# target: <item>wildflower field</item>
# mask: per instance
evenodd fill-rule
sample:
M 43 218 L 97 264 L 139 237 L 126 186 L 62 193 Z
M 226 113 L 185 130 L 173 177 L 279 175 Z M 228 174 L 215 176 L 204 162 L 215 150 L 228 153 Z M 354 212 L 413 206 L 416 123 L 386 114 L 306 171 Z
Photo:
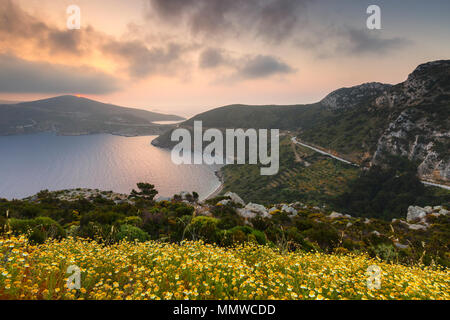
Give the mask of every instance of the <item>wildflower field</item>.
M 389 264 L 360 255 L 333 255 L 317 253 L 282 253 L 269 247 L 250 244 L 228 249 L 196 242 L 184 242 L 180 244 L 169 244 L 151 241 L 142 243 L 125 241 L 108 246 L 92 241 L 69 238 L 61 240 L 49 240 L 41 245 L 32 245 L 23 237 L 0 237 L 0 299 L 450 299 L 450 274 L 448 269 Z M 67 290 L 68 268 L 71 264 L 81 268 L 81 289 Z M 367 289 L 368 269 L 372 264 L 381 268 L 381 289 Z

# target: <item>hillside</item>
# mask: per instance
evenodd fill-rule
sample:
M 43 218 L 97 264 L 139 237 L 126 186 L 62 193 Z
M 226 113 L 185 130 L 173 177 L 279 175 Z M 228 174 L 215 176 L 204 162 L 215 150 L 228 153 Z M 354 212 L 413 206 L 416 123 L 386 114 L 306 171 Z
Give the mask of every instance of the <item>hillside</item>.
M 202 120 L 204 127 L 225 128 L 276 128 L 295 132 L 301 140 L 334 152 L 364 166 L 370 166 L 374 164 L 386 165 L 385 155 L 403 156 L 418 164 L 418 171 L 420 178 L 445 184 L 450 184 L 450 111 L 450 59 L 426 63 L 417 67 L 405 82 L 395 85 L 376 83 L 369 83 L 358 86 L 336 90 L 316 104 L 284 106 L 258 106 L 236 105 L 222 107 L 198 115 L 184 122 L 182 126 L 189 128 L 195 120 Z M 162 147 L 170 147 L 174 145 L 170 140 L 170 130 L 154 140 L 153 144 Z
M 255 165 L 228 165 L 221 169 L 224 182 L 224 187 L 222 193 L 229 191 L 238 193 L 245 200 L 265 204 L 276 203 L 281 201 L 286 202 L 303 201 L 317 205 L 330 202 L 335 197 L 349 190 L 348 184 L 359 176 L 359 169 L 322 155 L 311 150 L 292 143 L 290 137 L 282 136 L 280 143 L 280 169 L 278 174 L 273 176 L 263 176 L 259 174 L 259 167 Z
M 121 135 L 136 135 L 159 134 L 171 126 L 152 125 L 152 121 L 168 121 L 183 120 L 179 116 L 161 114 L 138 109 L 128 108 L 102 103 L 89 99 L 72 96 L 60 96 L 48 99 L 9 105 L 0 105 L 0 135 L 10 135 L 28 133 L 45 132 L 49 131 L 64 135 L 74 135 L 98 133 L 109 133 Z

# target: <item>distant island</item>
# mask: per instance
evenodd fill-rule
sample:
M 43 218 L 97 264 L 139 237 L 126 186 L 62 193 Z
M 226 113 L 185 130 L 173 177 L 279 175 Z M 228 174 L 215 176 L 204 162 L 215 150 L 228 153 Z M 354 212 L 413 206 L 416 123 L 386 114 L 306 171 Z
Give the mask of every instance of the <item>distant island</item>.
M 185 119 L 175 115 L 167 115 L 134 108 L 129 108 L 100 102 L 76 96 L 66 95 L 42 100 L 18 103 L 0 104 L 0 135 L 13 135 L 46 132 L 54 132 L 61 135 L 79 135 L 103 133 L 125 136 L 156 135 L 168 130 L 172 125 L 157 124 L 153 122 L 168 121 L 180 121 Z

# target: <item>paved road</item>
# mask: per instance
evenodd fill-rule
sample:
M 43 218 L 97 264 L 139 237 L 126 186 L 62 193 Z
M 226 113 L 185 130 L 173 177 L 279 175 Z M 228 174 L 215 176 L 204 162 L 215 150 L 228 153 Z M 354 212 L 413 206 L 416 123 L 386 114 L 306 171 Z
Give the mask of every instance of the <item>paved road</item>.
M 331 157 L 342 162 L 355 166 L 359 167 L 359 165 L 351 162 L 342 158 L 336 156 L 319 149 L 309 145 L 303 143 L 299 141 L 298 141 L 296 137 L 292 137 L 291 139 L 293 143 L 298 144 L 311 149 L 317 152 Z M 450 190 L 450 186 L 438 184 L 422 180 L 421 182 L 426 185 L 438 187 L 448 190 Z

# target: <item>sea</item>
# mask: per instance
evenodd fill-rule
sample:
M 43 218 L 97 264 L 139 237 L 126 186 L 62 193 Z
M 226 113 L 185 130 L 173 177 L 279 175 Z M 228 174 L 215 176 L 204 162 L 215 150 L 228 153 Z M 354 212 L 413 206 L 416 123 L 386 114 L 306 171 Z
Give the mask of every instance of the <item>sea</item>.
M 0 198 L 13 199 L 20 199 L 33 195 L 42 190 L 48 190 L 52 191 L 79 188 L 88 188 L 127 194 L 135 187 L 138 182 L 147 182 L 153 184 L 159 192 L 158 196 L 168 197 L 183 191 L 191 192 L 195 191 L 199 193 L 200 198 L 205 198 L 219 188 L 221 184 L 215 173 L 220 166 L 198 165 L 177 165 L 172 162 L 170 150 L 153 147 L 150 142 L 157 136 L 124 137 L 107 134 L 72 136 L 61 136 L 51 133 L 40 133 L 28 135 L 0 136 Z

